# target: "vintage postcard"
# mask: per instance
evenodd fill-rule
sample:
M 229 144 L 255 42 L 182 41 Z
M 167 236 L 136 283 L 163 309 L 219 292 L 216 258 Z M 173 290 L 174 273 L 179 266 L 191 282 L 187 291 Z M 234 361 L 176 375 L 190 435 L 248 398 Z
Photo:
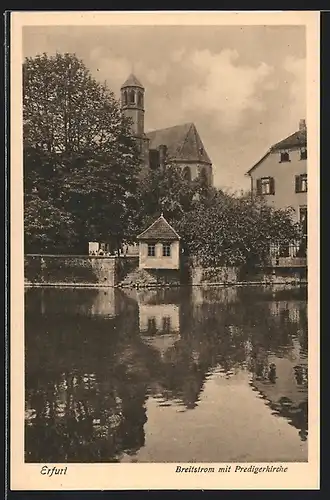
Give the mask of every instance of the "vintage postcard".
M 11 265 L 10 385 L 11 389 L 10 487 L 15 490 L 241 489 L 319 489 L 319 103 L 319 12 L 59 12 L 16 12 L 11 15 L 10 107 Z

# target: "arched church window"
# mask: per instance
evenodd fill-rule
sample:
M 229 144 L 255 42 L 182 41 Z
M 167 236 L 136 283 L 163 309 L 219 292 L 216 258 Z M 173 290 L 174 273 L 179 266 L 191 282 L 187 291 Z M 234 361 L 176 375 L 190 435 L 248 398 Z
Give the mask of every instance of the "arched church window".
M 130 104 L 134 104 L 135 102 L 135 92 L 134 90 L 130 90 L 129 93 L 129 102 Z
M 123 93 L 123 104 L 126 105 L 127 105 L 127 100 L 128 102 L 127 96 L 127 92 L 126 89 Z
M 138 100 L 137 102 L 138 106 L 143 107 L 143 96 L 141 92 L 138 92 Z
M 200 171 L 200 179 L 203 184 L 207 184 L 207 175 L 206 170 L 205 168 L 201 168 Z
M 185 167 L 184 167 L 183 171 L 184 179 L 187 181 L 191 181 L 191 171 L 189 167 L 187 166 Z

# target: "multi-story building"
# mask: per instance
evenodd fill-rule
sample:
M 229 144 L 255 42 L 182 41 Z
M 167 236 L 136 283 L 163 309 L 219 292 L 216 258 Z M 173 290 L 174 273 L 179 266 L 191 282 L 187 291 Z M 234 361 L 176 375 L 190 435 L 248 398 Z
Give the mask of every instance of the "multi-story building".
M 299 130 L 272 146 L 266 153 L 247 173 L 251 180 L 251 188 L 252 196 L 263 196 L 268 204 L 278 209 L 291 207 L 294 220 L 302 224 L 304 236 L 303 241 L 296 245 L 279 249 L 279 257 L 306 257 L 307 241 L 307 189 L 308 185 L 307 178 L 307 130 L 305 120 L 300 120 L 299 126 Z

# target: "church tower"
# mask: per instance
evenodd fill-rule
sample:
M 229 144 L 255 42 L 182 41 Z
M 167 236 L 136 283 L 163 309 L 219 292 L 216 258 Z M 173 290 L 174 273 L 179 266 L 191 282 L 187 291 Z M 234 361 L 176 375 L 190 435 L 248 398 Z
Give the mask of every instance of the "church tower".
M 125 115 L 133 120 L 132 129 L 133 135 L 138 138 L 142 138 L 144 134 L 144 95 L 145 89 L 139 81 L 135 76 L 136 75 L 131 74 L 122 86 L 121 89 L 121 105 Z
M 136 138 L 143 164 L 148 168 L 149 162 L 149 140 L 144 131 L 144 116 L 145 112 L 144 105 L 144 96 L 145 90 L 143 86 L 133 73 L 132 73 L 121 87 L 121 107 L 125 116 L 131 119 L 132 123 L 132 135 Z

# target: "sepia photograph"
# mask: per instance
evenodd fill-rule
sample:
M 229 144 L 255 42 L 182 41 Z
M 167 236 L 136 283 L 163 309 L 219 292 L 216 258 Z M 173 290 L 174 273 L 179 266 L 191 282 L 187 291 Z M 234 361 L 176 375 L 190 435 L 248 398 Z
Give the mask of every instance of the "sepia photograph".
M 64 22 L 29 22 L 20 29 L 20 86 L 21 108 L 21 185 L 22 267 L 22 399 L 22 461 L 25 467 L 34 464 L 40 480 L 66 481 L 71 464 L 171 464 L 173 475 L 244 472 L 272 476 L 290 470 L 290 464 L 308 464 L 311 456 L 310 442 L 309 391 L 311 378 L 310 349 L 309 265 L 311 260 L 309 230 L 309 182 L 317 183 L 317 158 L 310 143 L 307 24 L 303 22 L 259 22 L 257 14 L 247 23 L 200 22 L 143 23 L 143 15 L 134 23 L 124 23 Z M 312 337 L 317 354 L 317 324 Z M 315 145 L 315 122 L 311 134 Z

